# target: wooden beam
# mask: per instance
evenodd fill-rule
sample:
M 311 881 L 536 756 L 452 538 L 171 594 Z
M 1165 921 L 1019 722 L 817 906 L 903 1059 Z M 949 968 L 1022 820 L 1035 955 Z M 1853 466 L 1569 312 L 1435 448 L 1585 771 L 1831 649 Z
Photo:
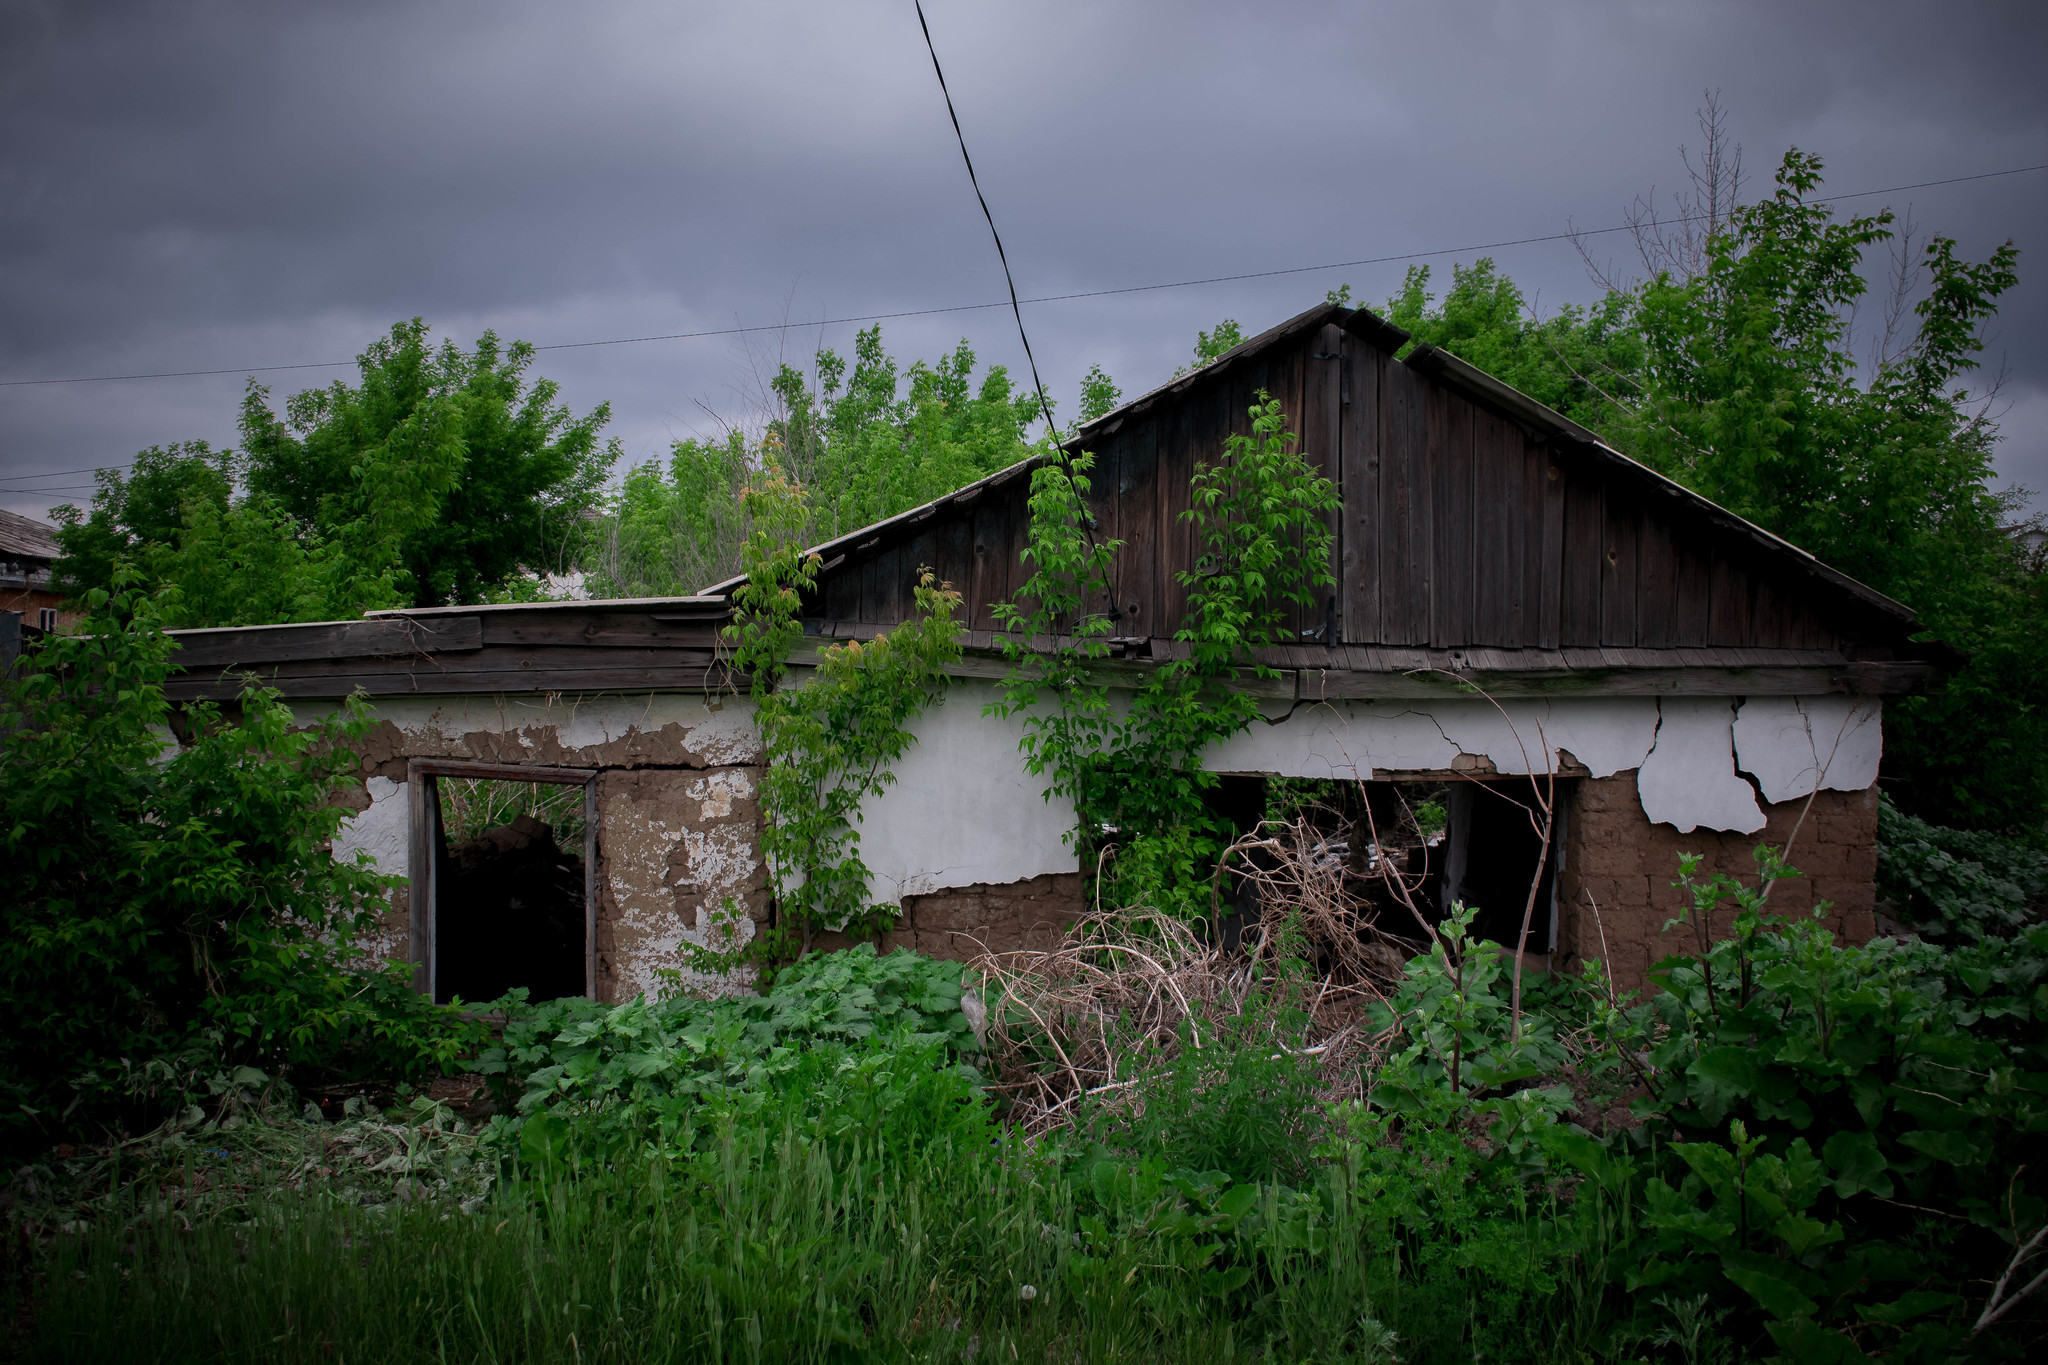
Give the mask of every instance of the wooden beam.
M 483 646 L 481 623 L 477 616 L 437 617 L 423 619 L 397 618 L 255 627 L 205 629 L 167 632 L 179 646 L 172 662 L 187 669 L 288 661 L 429 654 L 477 650 Z

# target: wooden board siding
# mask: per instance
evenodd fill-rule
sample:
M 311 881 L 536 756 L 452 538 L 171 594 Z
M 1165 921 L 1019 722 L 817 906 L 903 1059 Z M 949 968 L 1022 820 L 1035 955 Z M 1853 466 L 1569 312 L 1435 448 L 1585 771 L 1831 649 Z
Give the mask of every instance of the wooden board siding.
M 1381 586 L 1384 581 L 1380 418 L 1383 369 L 1389 360 L 1383 352 L 1347 335 L 1340 344 L 1342 373 L 1338 427 L 1338 447 L 1343 503 L 1339 515 L 1340 612 L 1339 641 L 1380 640 L 1383 628 Z
M 1353 321 L 1312 320 L 1220 365 L 1182 378 L 1097 425 L 1083 443 L 1097 457 L 1089 495 L 1097 540 L 1123 543 L 1113 565 L 1117 638 L 1165 642 L 1183 624 L 1188 594 L 1178 577 L 1195 569 L 1200 550 L 1187 513 L 1194 470 L 1222 458 L 1228 436 L 1251 434 L 1250 408 L 1262 390 L 1279 398 L 1306 462 L 1339 486 L 1333 527 L 1335 590 L 1289 613 L 1287 644 L 1329 651 L 1348 644 L 1434 650 L 1837 649 L 1858 638 L 1906 638 L 1898 625 L 1784 549 L 1567 431 L 1560 432 L 1432 369 L 1394 360 L 1390 339 Z M 910 612 L 915 569 L 928 562 L 963 594 L 962 623 L 985 632 L 1029 572 L 1018 558 L 1027 541 L 1029 471 L 1018 470 L 848 541 L 806 611 L 845 625 L 890 626 Z

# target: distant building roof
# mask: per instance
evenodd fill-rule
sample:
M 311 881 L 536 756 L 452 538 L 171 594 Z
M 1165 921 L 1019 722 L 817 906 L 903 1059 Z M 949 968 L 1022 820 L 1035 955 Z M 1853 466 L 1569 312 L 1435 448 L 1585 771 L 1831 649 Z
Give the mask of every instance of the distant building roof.
M 63 553 L 56 538 L 57 528 L 47 523 L 0 509 L 0 557 L 15 560 L 53 561 Z

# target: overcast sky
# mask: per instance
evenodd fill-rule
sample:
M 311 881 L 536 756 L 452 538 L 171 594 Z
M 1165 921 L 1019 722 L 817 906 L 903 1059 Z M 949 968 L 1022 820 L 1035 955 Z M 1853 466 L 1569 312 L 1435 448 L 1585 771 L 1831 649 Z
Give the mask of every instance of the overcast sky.
M 763 363 L 850 344 L 854 327 L 816 320 L 980 303 L 1002 296 L 1002 276 L 967 182 L 909 0 L 724 3 L 105 4 L 0 0 L 0 380 L 230 368 L 220 377 L 0 386 L 0 504 L 32 515 L 90 494 L 90 466 L 126 463 L 141 446 L 190 438 L 230 444 L 246 367 L 346 360 L 396 320 L 415 315 L 464 342 L 488 327 L 541 345 L 791 322 L 786 332 L 545 351 L 538 364 L 579 412 L 607 400 L 630 459 L 661 456 L 671 440 L 756 416 L 752 377 Z M 1435 250 L 1614 224 L 1634 195 L 1676 188 L 1703 87 L 1719 88 L 1757 193 L 1792 143 L 1824 157 L 1830 194 L 2048 163 L 2048 5 L 1756 3 L 1237 4 L 929 0 L 927 11 L 976 165 L 1027 298 Z M 1375 304 L 1397 287 L 1404 265 L 1390 264 L 1028 306 L 1025 315 L 1048 386 L 1069 413 L 1085 368 L 1099 361 L 1134 395 L 1185 362 L 1195 331 L 1229 315 L 1254 331 L 1310 306 L 1340 282 Z M 1859 211 L 1889 202 L 1979 259 L 2010 236 L 2021 246 L 2021 284 L 2004 303 L 1986 360 L 2006 372 L 2002 472 L 2048 490 L 2048 171 L 1853 201 Z M 884 342 L 906 361 L 968 338 L 985 360 L 1018 366 L 1022 356 L 1008 311 L 986 309 L 888 321 Z M 1573 247 L 1554 241 L 1491 251 L 1543 311 L 1596 294 Z M 258 374 L 279 395 L 353 373 L 339 367 Z

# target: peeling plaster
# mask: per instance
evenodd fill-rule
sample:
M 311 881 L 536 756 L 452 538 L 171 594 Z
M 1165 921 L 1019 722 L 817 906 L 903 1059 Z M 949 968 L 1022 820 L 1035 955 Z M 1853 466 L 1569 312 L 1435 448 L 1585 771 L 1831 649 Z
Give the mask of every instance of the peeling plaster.
M 1661 717 L 1655 744 L 1638 772 L 1638 793 L 1645 815 L 1654 823 L 1667 823 L 1686 833 L 1698 828 L 1752 833 L 1764 827 L 1766 820 L 1753 788 L 1735 772 L 1733 741 L 1734 704 L 1727 698 L 1666 698 L 1659 701 Z
M 630 767 L 651 764 L 708 767 L 757 762 L 761 754 L 749 699 L 684 693 L 603 694 L 590 697 L 541 693 L 524 695 L 379 698 L 367 708 L 376 727 L 366 748 L 375 752 L 377 731 L 396 732 L 403 755 L 588 767 Z M 317 703 L 297 705 L 294 712 L 303 724 L 330 713 L 333 707 Z
M 734 768 L 710 772 L 650 771 L 606 773 L 599 781 L 599 842 L 611 941 L 606 957 L 612 976 L 611 997 L 620 1001 L 643 993 L 654 997 L 665 990 L 664 972 L 677 972 L 681 983 L 692 991 L 718 993 L 738 988 L 734 980 L 692 972 L 686 966 L 685 944 L 728 950 L 749 941 L 755 928 L 745 912 L 760 869 L 752 805 L 756 790 L 748 770 Z M 739 912 L 728 922 L 720 913 L 728 902 Z
M 1773 803 L 1807 796 L 1819 787 L 1845 791 L 1862 791 L 1875 782 L 1882 753 L 1881 702 L 1876 699 L 1827 696 L 1802 698 L 1764 697 L 1747 700 L 1736 711 L 1733 734 L 1738 769 L 1754 778 L 1765 799 Z
M 362 811 L 342 821 L 332 846 L 334 856 L 341 861 L 352 860 L 358 850 L 368 851 L 379 874 L 405 876 L 409 871 L 410 805 L 407 784 L 373 775 L 364 783 L 370 804 Z
M 999 686 L 986 680 L 955 679 L 943 699 L 909 726 L 918 739 L 893 767 L 896 782 L 861 805 L 860 854 L 872 874 L 871 893 L 879 900 L 900 904 L 902 897 L 979 884 L 1006 884 L 1046 874 L 1079 871 L 1078 857 L 1065 840 L 1077 821 L 1071 800 L 1046 797 L 1048 782 L 1026 772 L 1018 745 L 1023 735 L 1021 719 L 983 716 L 982 706 L 1000 698 Z
M 1203 759 L 1212 771 L 1273 773 L 1280 776 L 1351 780 L 1392 773 L 1452 770 L 1461 754 L 1485 757 L 1501 774 L 1548 772 L 1562 749 L 1600 778 L 1641 764 L 1650 750 L 1657 730 L 1657 702 L 1648 698 L 1513 701 L 1498 707 L 1482 699 L 1459 698 L 1430 703 L 1426 709 L 1387 703 L 1331 702 L 1304 708 L 1281 724 L 1256 726 L 1217 745 Z

